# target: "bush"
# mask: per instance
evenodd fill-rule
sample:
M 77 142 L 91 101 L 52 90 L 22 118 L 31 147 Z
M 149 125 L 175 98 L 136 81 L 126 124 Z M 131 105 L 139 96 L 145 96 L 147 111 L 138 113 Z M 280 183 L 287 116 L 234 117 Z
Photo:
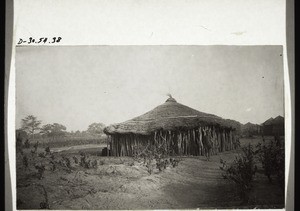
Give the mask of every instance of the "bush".
M 160 170 L 158 171 L 160 172 L 167 168 L 167 166 L 172 165 L 170 166 L 175 167 L 179 164 L 179 159 L 169 158 L 169 154 L 167 150 L 166 144 L 161 144 L 157 143 L 153 145 L 150 145 L 150 144 L 143 148 L 141 147 L 135 147 L 134 150 L 134 160 L 144 159 L 144 164 L 147 168 L 148 174 L 152 174 L 154 167 L 153 160 L 155 160 L 156 165 L 156 169 Z
M 284 150 L 279 144 L 272 140 L 268 145 L 263 139 L 263 144 L 260 143 L 256 145 L 257 150 L 256 152 L 259 160 L 261 163 L 264 170 L 264 174 L 266 175 L 269 180 L 270 183 L 274 182 L 273 181 L 272 176 L 276 176 L 278 182 L 282 189 L 283 187 L 284 189 L 285 159 Z
M 87 155 L 84 153 L 80 153 L 81 157 L 80 160 L 80 164 L 79 162 L 80 166 L 81 166 L 88 169 L 91 168 L 93 168 L 93 166 L 91 162 L 91 160 L 89 160 Z
M 255 153 L 253 149 L 252 145 L 249 144 L 247 147 L 242 148 L 242 154 L 239 154 L 235 159 L 230 165 L 227 165 L 226 161 L 220 160 L 222 167 L 219 168 L 224 171 L 223 172 L 223 178 L 226 179 L 233 181 L 236 184 L 239 191 L 240 196 L 242 200 L 242 204 L 247 204 L 249 200 L 249 192 L 251 191 L 252 187 L 253 176 L 254 176 L 257 170 L 256 164 L 255 166 L 254 163 L 254 157 Z

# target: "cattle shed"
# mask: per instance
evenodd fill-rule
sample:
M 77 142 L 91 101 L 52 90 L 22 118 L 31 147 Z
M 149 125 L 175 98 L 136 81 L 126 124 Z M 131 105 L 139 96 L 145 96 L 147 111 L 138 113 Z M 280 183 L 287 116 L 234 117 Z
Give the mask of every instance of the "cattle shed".
M 197 156 L 204 155 L 204 139 L 209 141 L 212 145 L 212 150 L 213 154 L 220 152 L 231 150 L 237 148 L 238 139 L 237 132 L 239 130 L 240 124 L 234 120 L 224 119 L 215 115 L 201 112 L 177 102 L 174 98 L 171 97 L 166 100 L 166 102 L 156 107 L 152 110 L 142 115 L 121 123 L 109 125 L 104 129 L 104 133 L 108 135 L 108 145 L 112 156 L 134 156 L 134 150 L 139 147 L 145 147 L 149 145 L 164 144 L 168 150 L 169 153 L 173 155 L 190 155 Z

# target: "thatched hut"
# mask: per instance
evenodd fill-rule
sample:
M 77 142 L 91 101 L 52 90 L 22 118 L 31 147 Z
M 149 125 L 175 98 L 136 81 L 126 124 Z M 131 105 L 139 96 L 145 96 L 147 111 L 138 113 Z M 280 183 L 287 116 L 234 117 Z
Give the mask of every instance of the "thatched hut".
M 263 135 L 268 136 L 273 136 L 275 135 L 284 136 L 284 117 L 280 116 L 275 117 L 277 118 L 271 118 L 265 121 L 262 125 L 263 131 Z
M 204 153 L 203 139 L 208 140 L 213 144 L 212 152 L 214 153 L 235 149 L 237 146 L 237 138 L 236 133 L 240 126 L 238 122 L 231 120 L 224 119 L 215 115 L 204 113 L 191 108 L 182 104 L 176 102 L 177 101 L 171 97 L 167 99 L 165 103 L 142 115 L 122 123 L 110 125 L 103 130 L 109 137 L 109 146 L 112 156 L 132 156 L 136 148 L 160 143 L 165 145 L 171 155 L 192 155 L 197 156 L 205 154 Z

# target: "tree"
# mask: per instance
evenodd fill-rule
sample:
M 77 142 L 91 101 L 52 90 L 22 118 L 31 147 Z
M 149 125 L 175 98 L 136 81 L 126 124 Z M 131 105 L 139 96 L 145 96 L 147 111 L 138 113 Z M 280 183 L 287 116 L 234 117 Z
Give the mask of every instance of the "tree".
M 66 127 L 64 125 L 56 123 L 55 123 L 51 126 L 53 126 L 52 131 L 52 135 L 57 136 L 64 136 L 66 132 Z
M 50 132 L 51 134 L 52 129 L 52 125 L 50 124 L 45 124 L 47 125 L 43 125 L 40 132 L 42 135 L 49 136 Z
M 103 130 L 105 127 L 106 126 L 102 123 L 92 123 L 92 124 L 88 126 L 87 132 L 94 135 L 98 135 L 103 134 Z
M 22 120 L 22 127 L 21 129 L 25 131 L 31 136 L 33 137 L 37 130 L 38 131 L 40 128 L 41 121 L 36 119 L 38 118 L 32 115 L 30 115 L 28 116 L 23 119 Z
M 49 124 L 45 125 L 41 128 L 41 132 L 42 134 L 47 136 L 49 137 L 60 136 L 64 136 L 66 133 L 66 127 L 64 125 L 56 123 L 52 124 Z

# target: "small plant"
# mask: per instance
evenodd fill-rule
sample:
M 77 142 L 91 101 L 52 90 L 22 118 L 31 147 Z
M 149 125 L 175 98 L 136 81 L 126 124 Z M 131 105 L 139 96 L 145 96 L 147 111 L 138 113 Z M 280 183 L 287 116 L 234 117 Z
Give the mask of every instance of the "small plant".
M 159 171 L 160 172 L 164 170 L 169 166 L 171 165 L 171 166 L 175 167 L 178 165 L 179 159 L 168 158 L 169 152 L 168 154 L 168 149 L 166 145 L 166 141 L 160 144 L 156 142 L 155 144 L 151 145 L 146 145 L 148 146 L 142 148 L 140 147 L 134 147 L 134 151 L 133 158 L 134 160 L 138 160 L 143 159 L 143 163 L 147 168 L 148 173 L 152 174 L 153 170 L 153 168 L 152 161 L 155 160 L 156 162 L 156 167 Z M 131 164 L 134 165 L 134 163 Z
M 256 164 L 255 166 L 254 163 L 254 157 L 255 153 L 252 146 L 249 144 L 248 146 L 242 149 L 242 154 L 236 157 L 232 164 L 228 165 L 226 161 L 220 160 L 221 165 L 223 166 L 219 168 L 224 171 L 223 176 L 223 178 L 226 179 L 233 181 L 237 186 L 238 189 L 240 193 L 240 196 L 242 200 L 242 204 L 247 204 L 249 200 L 249 192 L 251 191 L 252 187 L 253 176 L 254 176 L 257 170 Z
M 173 168 L 176 168 L 174 167 L 178 166 L 178 164 L 180 160 L 177 158 L 170 158 L 170 163 Z
M 68 167 L 66 168 L 71 169 L 72 168 L 70 159 L 68 157 L 62 156 L 62 159 L 60 160 L 60 164 L 65 167 Z
M 80 164 L 79 162 L 80 166 L 81 166 L 88 169 L 92 167 L 91 162 L 91 160 L 89 160 L 87 155 L 85 153 L 81 153 Z
M 37 184 L 37 186 L 41 187 L 43 191 L 43 193 L 42 193 L 45 199 L 45 200 L 40 203 L 40 209 L 50 209 L 50 203 L 49 205 L 48 195 L 46 190 L 44 186 L 40 184 Z

